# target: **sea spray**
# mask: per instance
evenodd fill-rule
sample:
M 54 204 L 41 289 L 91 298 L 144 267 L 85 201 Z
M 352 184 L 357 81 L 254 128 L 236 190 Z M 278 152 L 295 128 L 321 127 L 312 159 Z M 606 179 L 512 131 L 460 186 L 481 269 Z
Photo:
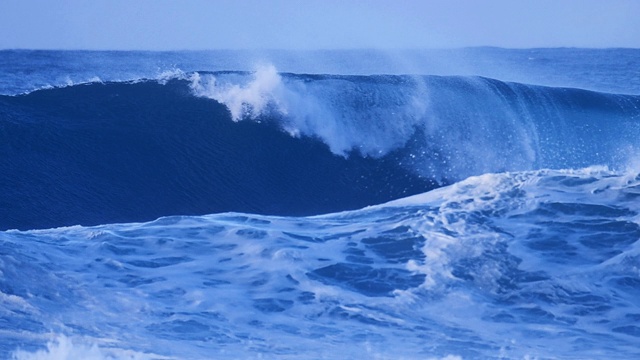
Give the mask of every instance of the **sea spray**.
M 342 156 L 356 153 L 369 157 L 378 158 L 393 152 L 401 153 L 403 166 L 418 174 L 444 184 L 487 172 L 518 171 L 540 168 L 562 168 L 600 164 L 621 166 L 620 149 L 626 146 L 635 146 L 640 125 L 636 119 L 640 114 L 639 97 L 597 93 L 576 89 L 560 89 L 501 82 L 496 80 L 476 77 L 400 76 L 350 76 L 278 74 L 273 66 L 266 66 L 253 73 L 227 72 L 196 74 L 192 76 L 191 88 L 195 95 L 214 99 L 227 106 L 234 120 L 268 121 L 277 123 L 280 128 L 293 136 L 304 136 L 321 139 L 333 153 Z
M 327 77 L 308 75 L 279 74 L 273 65 L 261 67 L 251 75 L 239 73 L 192 74 L 191 87 L 195 95 L 211 98 L 227 106 L 235 122 L 243 119 L 262 120 L 277 117 L 282 129 L 293 136 L 308 136 L 321 138 L 336 155 L 347 156 L 348 152 L 356 151 L 367 156 L 379 157 L 404 145 L 415 131 L 417 126 L 424 121 L 426 94 L 419 78 L 411 77 L 398 78 L 380 77 L 350 79 L 346 77 Z

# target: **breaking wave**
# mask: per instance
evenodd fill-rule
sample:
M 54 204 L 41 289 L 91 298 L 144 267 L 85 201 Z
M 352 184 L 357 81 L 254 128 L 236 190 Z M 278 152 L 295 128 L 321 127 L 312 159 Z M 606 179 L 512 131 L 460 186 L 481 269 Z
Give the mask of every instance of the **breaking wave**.
M 7 189 L 0 197 L 0 228 L 42 228 L 77 224 L 90 225 L 114 222 L 147 221 L 166 215 L 192 215 L 231 211 L 281 215 L 308 215 L 355 209 L 415 194 L 480 174 L 548 168 L 577 168 L 598 164 L 620 170 L 635 152 L 640 142 L 640 97 L 592 92 L 578 89 L 540 87 L 476 77 L 404 76 L 353 76 L 280 74 L 270 65 L 252 73 L 241 72 L 189 73 L 174 72 L 158 79 L 127 82 L 100 82 L 42 90 L 19 96 L 1 96 L 0 171 L 13 175 L 0 178 L 2 188 Z

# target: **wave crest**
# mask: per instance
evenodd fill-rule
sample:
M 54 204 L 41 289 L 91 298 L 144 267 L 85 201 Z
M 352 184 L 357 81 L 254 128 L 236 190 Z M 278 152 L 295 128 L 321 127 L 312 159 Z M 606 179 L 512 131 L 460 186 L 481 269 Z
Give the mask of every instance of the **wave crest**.
M 317 137 L 327 144 L 333 153 L 344 156 L 353 151 L 369 156 L 378 157 L 404 145 L 414 133 L 416 126 L 421 123 L 426 112 L 425 89 L 419 82 L 409 78 L 395 78 L 407 86 L 396 87 L 395 81 L 388 82 L 389 78 L 381 77 L 361 77 L 355 82 L 346 77 L 322 77 L 307 75 L 279 74 L 273 65 L 260 67 L 249 78 L 246 73 L 224 73 L 206 74 L 194 73 L 191 79 L 191 87 L 195 95 L 213 99 L 227 106 L 234 121 L 246 119 L 259 120 L 275 116 L 283 129 L 293 136 Z
M 307 136 L 321 139 L 334 154 L 346 156 L 355 151 L 365 156 L 377 158 L 395 151 L 402 154 L 402 162 L 418 174 L 445 183 L 489 172 L 520 171 L 544 168 L 576 168 L 599 164 L 621 167 L 623 161 L 620 148 L 637 146 L 640 130 L 637 120 L 640 116 L 640 98 L 636 96 L 605 94 L 576 89 L 551 88 L 512 83 L 477 77 L 403 76 L 352 76 L 279 74 L 272 65 L 259 68 L 255 73 L 232 72 L 194 73 L 191 79 L 191 89 L 195 95 L 213 99 L 227 106 L 233 120 L 274 121 L 292 136 Z

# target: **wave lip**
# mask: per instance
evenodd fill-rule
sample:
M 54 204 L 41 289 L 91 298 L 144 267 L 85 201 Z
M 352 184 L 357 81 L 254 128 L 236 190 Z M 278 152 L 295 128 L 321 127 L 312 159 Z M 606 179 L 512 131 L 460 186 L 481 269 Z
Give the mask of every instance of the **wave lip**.
M 327 144 L 333 153 L 343 156 L 355 151 L 367 156 L 377 157 L 403 146 L 415 131 L 415 127 L 422 121 L 425 109 L 423 91 L 419 82 L 410 77 L 376 76 L 360 77 L 317 75 L 278 74 L 274 66 L 265 66 L 252 74 L 233 72 L 212 73 L 194 76 L 191 87 L 196 95 L 213 99 L 227 106 L 234 120 L 277 118 L 282 128 L 293 136 L 304 136 L 317 137 Z
M 576 89 L 533 86 L 477 77 L 401 76 L 346 76 L 278 74 L 273 66 L 267 66 L 254 73 L 228 72 L 197 74 L 193 77 L 191 87 L 195 95 L 214 99 L 227 106 L 234 120 L 273 121 L 293 136 L 308 136 L 320 139 L 337 155 L 346 156 L 353 151 L 371 157 L 379 157 L 396 150 L 403 154 L 402 161 L 416 173 L 445 184 L 488 172 L 518 171 L 545 168 L 578 168 L 597 164 L 623 167 L 627 156 L 638 146 L 637 139 L 640 115 L 640 100 L 639 96 L 606 94 Z

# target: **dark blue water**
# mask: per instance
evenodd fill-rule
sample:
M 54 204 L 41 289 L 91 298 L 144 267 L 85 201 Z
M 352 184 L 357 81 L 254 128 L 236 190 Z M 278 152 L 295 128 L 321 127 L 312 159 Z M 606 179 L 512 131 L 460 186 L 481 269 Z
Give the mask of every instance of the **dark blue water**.
M 632 49 L 542 49 L 520 50 L 482 48 L 385 53 L 372 51 L 318 52 L 96 52 L 0 51 L 0 260 L 0 358 L 169 358 L 173 359 L 246 358 L 572 359 L 628 359 L 640 356 L 640 292 L 640 174 L 640 90 L 637 69 L 640 51 Z
M 293 138 L 285 133 L 273 122 L 233 122 L 226 107 L 217 102 L 192 96 L 185 81 L 172 81 L 164 86 L 155 82 L 94 84 L 39 91 L 26 95 L 0 98 L 0 111 L 3 115 L 1 173 L 12 175 L 0 178 L 0 186 L 5 190 L 0 198 L 0 227 L 25 229 L 53 227 L 79 224 L 92 225 L 116 222 L 147 221 L 166 215 L 199 215 L 216 212 L 237 211 L 279 215 L 307 215 L 359 208 L 431 189 L 435 183 L 398 165 L 398 151 L 376 159 L 356 155 L 345 157 L 333 155 L 325 144 L 314 138 Z

